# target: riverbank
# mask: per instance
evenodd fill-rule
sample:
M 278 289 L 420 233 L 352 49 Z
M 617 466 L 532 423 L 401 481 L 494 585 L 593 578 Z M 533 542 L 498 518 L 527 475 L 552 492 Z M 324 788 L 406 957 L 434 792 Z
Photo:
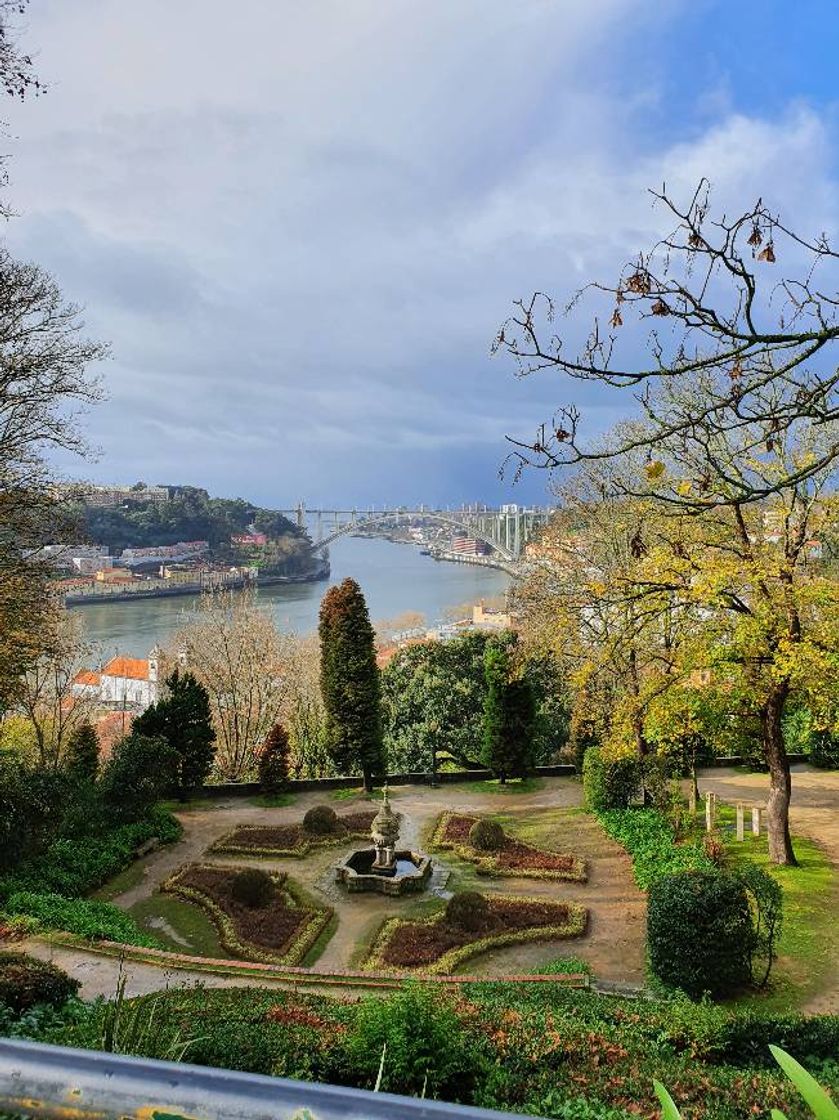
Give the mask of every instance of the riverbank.
M 450 616 L 452 608 L 503 597 L 511 579 L 506 573 L 492 568 L 460 564 L 436 563 L 413 547 L 400 547 L 380 539 L 344 537 L 330 545 L 331 583 L 337 583 L 349 576 L 357 580 L 365 593 L 372 621 L 392 620 L 408 612 L 421 614 L 429 626 Z M 109 603 L 97 601 L 72 608 L 83 623 L 86 638 L 99 648 L 104 658 L 118 654 L 145 658 L 156 643 L 164 648 L 192 611 L 198 596 L 150 598 Z M 320 602 L 327 585 L 324 581 L 260 585 L 256 592 L 258 605 L 271 616 L 281 631 L 307 634 L 316 631 Z
M 102 591 L 70 592 L 64 596 L 65 606 L 70 607 L 94 604 L 118 603 L 141 600 L 197 596 L 208 590 L 241 590 L 247 587 L 269 587 L 326 581 L 330 576 L 330 566 L 328 561 L 323 561 L 311 572 L 298 575 L 259 576 L 255 578 L 245 575 L 231 577 L 219 582 L 214 581 L 210 587 L 205 580 L 173 583 L 165 580 L 148 581 L 151 587 L 141 583 L 136 587 L 115 589 L 104 584 Z

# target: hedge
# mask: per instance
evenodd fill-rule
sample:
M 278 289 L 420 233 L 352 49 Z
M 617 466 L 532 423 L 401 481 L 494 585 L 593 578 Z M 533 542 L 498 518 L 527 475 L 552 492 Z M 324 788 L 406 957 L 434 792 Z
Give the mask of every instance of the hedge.
M 160 947 L 160 942 L 143 932 L 131 916 L 110 903 L 84 899 L 71 899 L 55 893 L 41 893 L 30 891 L 20 891 L 11 895 L 5 905 L 9 912 L 16 915 L 27 915 L 37 919 L 44 928 L 73 934 L 91 940 L 108 940 L 147 947 Z
M 634 878 L 640 889 L 647 890 L 655 880 L 663 876 L 682 871 L 713 871 L 713 865 L 702 849 L 694 842 L 676 844 L 669 824 L 665 816 L 656 809 L 609 810 L 596 815 L 609 835 L 626 849 L 632 857 Z

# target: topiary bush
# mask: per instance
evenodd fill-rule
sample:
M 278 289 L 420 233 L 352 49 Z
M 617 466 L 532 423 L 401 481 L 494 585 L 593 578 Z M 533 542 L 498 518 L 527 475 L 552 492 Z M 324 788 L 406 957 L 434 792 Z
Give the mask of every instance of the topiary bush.
M 337 830 L 338 820 L 337 813 L 328 805 L 316 805 L 307 811 L 303 819 L 303 824 L 306 831 L 318 835 L 327 835 Z
M 481 819 L 474 823 L 469 832 L 469 841 L 473 848 L 485 851 L 498 851 L 503 847 L 505 839 L 504 829 L 496 821 Z
M 706 991 L 717 997 L 730 995 L 751 980 L 750 964 L 755 945 L 755 937 L 748 896 L 743 884 L 736 875 L 715 871 L 691 870 L 661 877 L 652 882 L 649 890 L 647 936 L 650 966 L 653 973 L 665 986 L 681 989 L 693 998 L 700 998 Z
M 0 956 L 0 1005 L 5 1005 L 18 1015 L 37 1005 L 61 1006 L 80 989 L 80 982 L 53 964 L 23 953 L 3 952 Z
M 486 898 L 478 892 L 469 891 L 456 894 L 448 901 L 445 913 L 446 922 L 451 926 L 469 932 L 477 932 L 486 926 L 489 913 L 489 907 Z
M 270 904 L 276 892 L 276 886 L 274 881 L 268 873 L 257 868 L 247 868 L 236 873 L 231 882 L 231 894 L 235 900 L 250 909 L 263 909 Z
M 584 807 L 590 811 L 600 812 L 612 809 L 627 809 L 638 794 L 643 784 L 640 761 L 634 756 L 606 759 L 599 748 L 591 747 L 586 751 L 583 766 Z

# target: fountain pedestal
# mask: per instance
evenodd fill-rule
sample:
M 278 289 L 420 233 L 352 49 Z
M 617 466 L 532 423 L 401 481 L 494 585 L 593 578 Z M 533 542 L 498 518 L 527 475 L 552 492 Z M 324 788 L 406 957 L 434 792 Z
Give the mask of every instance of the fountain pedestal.
M 391 895 L 417 892 L 426 889 L 432 870 L 431 858 L 423 853 L 398 849 L 399 831 L 398 815 L 392 812 L 387 787 L 385 787 L 382 806 L 371 824 L 372 848 L 356 850 L 335 866 L 336 880 L 341 883 L 351 892 L 374 891 Z

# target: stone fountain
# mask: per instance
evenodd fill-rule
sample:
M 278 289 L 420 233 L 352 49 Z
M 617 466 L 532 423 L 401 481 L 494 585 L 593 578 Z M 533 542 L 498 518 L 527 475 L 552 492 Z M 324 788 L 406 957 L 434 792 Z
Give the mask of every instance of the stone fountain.
M 382 804 L 371 825 L 372 848 L 357 849 L 335 866 L 336 878 L 349 892 L 375 891 L 391 895 L 399 895 L 425 890 L 433 869 L 431 859 L 423 853 L 398 848 L 399 834 L 399 816 L 391 808 L 387 786 L 384 787 Z

